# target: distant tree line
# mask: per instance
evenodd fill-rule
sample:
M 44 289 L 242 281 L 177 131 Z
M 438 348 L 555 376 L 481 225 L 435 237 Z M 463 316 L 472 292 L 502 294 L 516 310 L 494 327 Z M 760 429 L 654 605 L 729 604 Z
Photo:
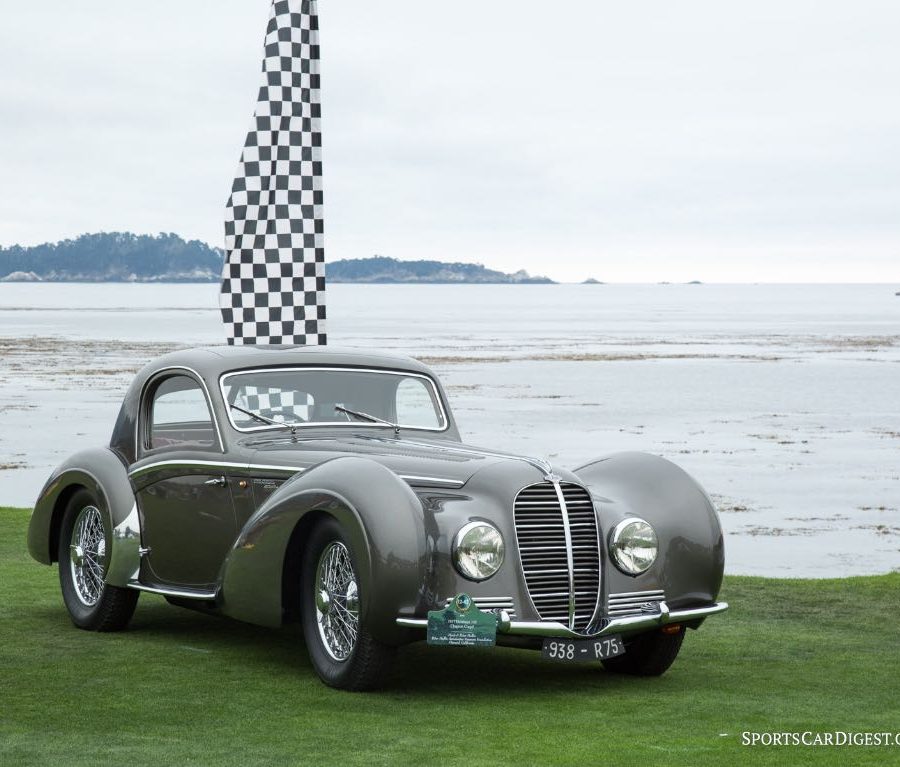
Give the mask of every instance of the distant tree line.
M 198 240 L 186 241 L 176 234 L 140 235 L 124 232 L 83 234 L 77 238 L 33 246 L 0 247 L 0 280 L 17 281 L 188 282 L 219 281 L 225 252 Z M 553 281 L 543 277 L 533 277 L 522 271 L 511 274 L 489 269 L 480 264 L 431 261 L 404 261 L 381 256 L 327 262 L 326 278 L 332 282 L 394 283 L 549 283 Z
M 28 247 L 14 246 L 0 249 L 0 278 L 18 273 L 21 279 L 30 275 L 42 280 L 139 281 L 183 280 L 210 281 L 220 279 L 223 256 L 222 251 L 198 240 L 186 241 L 175 234 L 141 235 L 119 232 L 106 233 L 84 234 L 74 239 Z
M 328 263 L 326 272 L 327 278 L 334 282 L 393 283 L 548 283 L 553 282 L 546 277 L 533 277 L 522 271 L 511 274 L 489 269 L 480 264 L 468 263 L 451 263 L 427 260 L 403 261 L 388 257 L 376 256 L 370 258 L 341 260 Z

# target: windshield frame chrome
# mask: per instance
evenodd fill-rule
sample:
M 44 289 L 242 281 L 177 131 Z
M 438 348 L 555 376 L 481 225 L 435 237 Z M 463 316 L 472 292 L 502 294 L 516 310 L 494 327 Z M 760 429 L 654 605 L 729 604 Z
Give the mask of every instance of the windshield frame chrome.
M 348 366 L 291 365 L 280 367 L 248 368 L 223 372 L 219 377 L 219 391 L 229 425 L 236 431 L 242 433 L 253 433 L 270 431 L 291 426 L 298 431 L 313 428 L 372 428 L 393 430 L 397 427 L 403 430 L 439 433 L 448 431 L 451 427 L 449 412 L 444 400 L 441 388 L 433 377 L 422 373 L 406 370 Z M 249 427 L 239 427 L 235 423 L 225 390 L 226 380 L 236 376 L 266 373 L 295 372 L 344 372 L 373 373 L 421 379 L 428 385 L 438 407 L 442 426 L 438 427 L 415 426 L 404 424 L 368 423 L 356 420 L 352 421 L 327 421 L 265 425 Z

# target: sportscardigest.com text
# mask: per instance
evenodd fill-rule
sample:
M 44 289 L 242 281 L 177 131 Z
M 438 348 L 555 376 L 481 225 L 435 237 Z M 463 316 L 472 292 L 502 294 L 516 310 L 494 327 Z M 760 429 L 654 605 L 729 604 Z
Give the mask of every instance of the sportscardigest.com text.
M 900 732 L 864 732 L 842 731 L 816 732 L 809 731 L 799 732 L 752 732 L 746 731 L 741 733 L 741 744 L 745 746 L 831 746 L 900 747 Z

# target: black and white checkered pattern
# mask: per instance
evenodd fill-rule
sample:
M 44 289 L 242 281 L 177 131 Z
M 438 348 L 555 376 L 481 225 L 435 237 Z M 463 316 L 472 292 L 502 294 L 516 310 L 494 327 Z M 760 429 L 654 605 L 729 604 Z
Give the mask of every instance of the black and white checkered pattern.
M 221 311 L 230 344 L 325 344 L 325 286 L 318 23 L 316 0 L 274 0 L 265 37 L 264 81 L 260 90 L 252 128 L 247 137 L 226 210 L 225 233 L 226 254 L 220 300 Z
M 243 408 L 267 417 L 288 422 L 295 421 L 298 416 L 304 420 L 309 420 L 312 403 L 312 397 L 307 393 L 270 387 L 262 387 L 249 386 L 241 388 L 236 404 Z

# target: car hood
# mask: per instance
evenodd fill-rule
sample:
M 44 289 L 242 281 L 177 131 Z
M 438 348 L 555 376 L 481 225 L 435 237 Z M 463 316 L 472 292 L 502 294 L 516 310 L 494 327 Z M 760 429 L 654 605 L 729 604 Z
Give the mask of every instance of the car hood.
M 497 452 L 446 440 L 375 436 L 354 434 L 340 437 L 331 436 L 285 437 L 248 440 L 243 446 L 254 450 L 251 461 L 253 465 L 292 468 L 307 470 L 327 460 L 348 455 L 369 458 L 385 466 L 414 484 L 447 484 L 462 485 L 476 473 L 489 466 L 509 461 L 526 462 L 543 472 L 551 471 L 549 465 L 538 459 Z

